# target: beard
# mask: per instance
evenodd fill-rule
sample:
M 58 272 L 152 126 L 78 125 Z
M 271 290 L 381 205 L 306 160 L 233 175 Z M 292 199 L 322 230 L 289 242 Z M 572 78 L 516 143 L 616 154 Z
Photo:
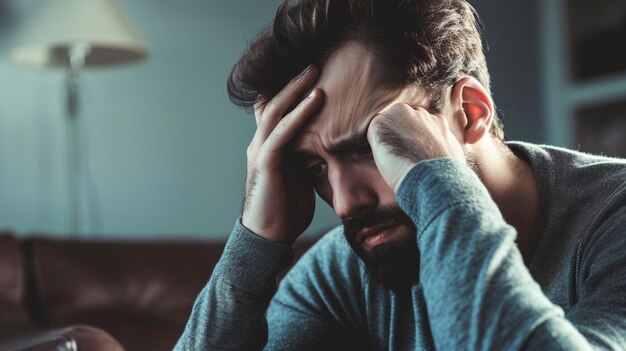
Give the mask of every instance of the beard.
M 417 284 L 419 280 L 419 251 L 417 245 L 417 238 L 416 227 L 408 216 L 395 203 L 385 205 L 352 218 L 343 221 L 345 237 L 351 247 L 364 264 L 369 277 L 374 283 L 379 284 L 395 293 L 408 289 Z M 399 225 L 403 231 L 396 233 L 395 237 L 368 250 L 363 247 L 363 243 L 356 235 L 364 228 L 379 225 Z

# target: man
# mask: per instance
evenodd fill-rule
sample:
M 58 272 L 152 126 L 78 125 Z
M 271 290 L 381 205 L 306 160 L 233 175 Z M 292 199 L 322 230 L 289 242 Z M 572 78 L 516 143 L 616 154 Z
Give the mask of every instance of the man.
M 249 349 L 322 350 L 577 350 L 626 349 L 626 161 L 524 143 L 505 143 L 490 91 L 489 77 L 472 8 L 463 0 L 303 0 L 282 4 L 271 29 L 260 33 L 229 76 L 229 96 L 240 105 L 253 108 L 258 129 L 248 149 L 248 177 L 243 211 L 209 282 L 197 300 L 185 331 L 175 348 L 179 350 Z M 315 191 L 341 216 L 344 226 L 329 233 L 300 259 L 276 289 L 276 277 L 293 259 L 292 244 L 312 221 Z

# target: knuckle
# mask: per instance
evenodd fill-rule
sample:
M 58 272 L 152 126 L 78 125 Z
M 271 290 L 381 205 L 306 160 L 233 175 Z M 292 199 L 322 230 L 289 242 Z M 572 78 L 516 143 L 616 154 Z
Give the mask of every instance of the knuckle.
M 388 108 L 382 115 L 387 122 L 385 123 L 393 123 L 393 121 L 397 121 L 405 119 L 415 113 L 415 110 L 410 106 L 406 104 L 402 103 L 396 103 Z
M 394 104 L 390 106 L 387 110 L 387 112 L 391 114 L 400 112 L 404 109 L 403 108 L 401 103 L 394 103 Z
M 380 113 L 374 117 L 370 123 L 369 129 L 372 130 L 376 131 L 385 121 L 386 117 L 387 118 L 386 114 L 382 113 Z
M 385 133 L 385 131 L 391 128 L 391 127 L 394 123 L 394 117 L 392 114 L 384 113 L 382 115 L 381 113 L 371 125 L 370 123 L 370 127 L 375 135 L 379 135 L 380 134 Z
M 399 111 L 405 112 L 414 110 L 415 109 L 406 103 L 402 102 L 397 102 L 399 103 L 395 103 L 392 107 Z
M 388 116 L 384 114 L 379 114 L 373 119 L 368 128 L 367 134 L 368 140 L 378 140 L 380 134 L 384 132 L 388 123 Z
M 405 111 L 412 111 L 415 109 L 412 106 L 404 102 L 399 102 L 401 103 L 398 103 L 399 108 Z
M 367 138 L 370 143 L 376 140 L 377 132 L 378 132 L 377 127 L 376 125 L 373 125 L 371 123 L 367 131 Z
M 413 110 L 419 113 L 428 113 L 427 109 L 423 108 L 425 107 L 419 106 L 414 106 L 416 107 L 412 107 L 412 111 Z

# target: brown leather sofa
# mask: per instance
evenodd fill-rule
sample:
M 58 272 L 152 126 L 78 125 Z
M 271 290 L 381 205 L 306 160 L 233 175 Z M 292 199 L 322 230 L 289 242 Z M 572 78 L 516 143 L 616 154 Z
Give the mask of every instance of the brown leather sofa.
M 57 240 L 35 237 L 19 240 L 9 232 L 0 232 L 0 350 L 66 350 L 57 345 L 76 343 L 81 345 L 77 350 L 145 351 L 171 350 L 184 328 L 195 298 L 207 281 L 216 262 L 220 258 L 224 243 L 162 241 L 158 242 Z M 310 239 L 297 243 L 299 255 L 308 249 L 314 240 Z

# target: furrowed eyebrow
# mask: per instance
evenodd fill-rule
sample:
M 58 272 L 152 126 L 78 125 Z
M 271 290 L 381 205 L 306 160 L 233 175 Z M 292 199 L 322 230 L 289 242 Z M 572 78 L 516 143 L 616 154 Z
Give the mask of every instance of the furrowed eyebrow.
M 364 130 L 344 138 L 336 143 L 328 147 L 326 150 L 329 154 L 334 154 L 334 155 L 347 153 L 352 152 L 357 149 L 368 143 L 367 136 L 367 129 Z M 292 154 L 302 161 L 308 161 L 312 159 L 317 159 L 322 157 L 316 153 L 309 151 L 305 149 L 293 149 Z
M 333 145 L 329 147 L 327 151 L 332 154 L 338 154 L 350 152 L 368 143 L 367 136 L 367 130 L 355 134 L 347 137 Z

